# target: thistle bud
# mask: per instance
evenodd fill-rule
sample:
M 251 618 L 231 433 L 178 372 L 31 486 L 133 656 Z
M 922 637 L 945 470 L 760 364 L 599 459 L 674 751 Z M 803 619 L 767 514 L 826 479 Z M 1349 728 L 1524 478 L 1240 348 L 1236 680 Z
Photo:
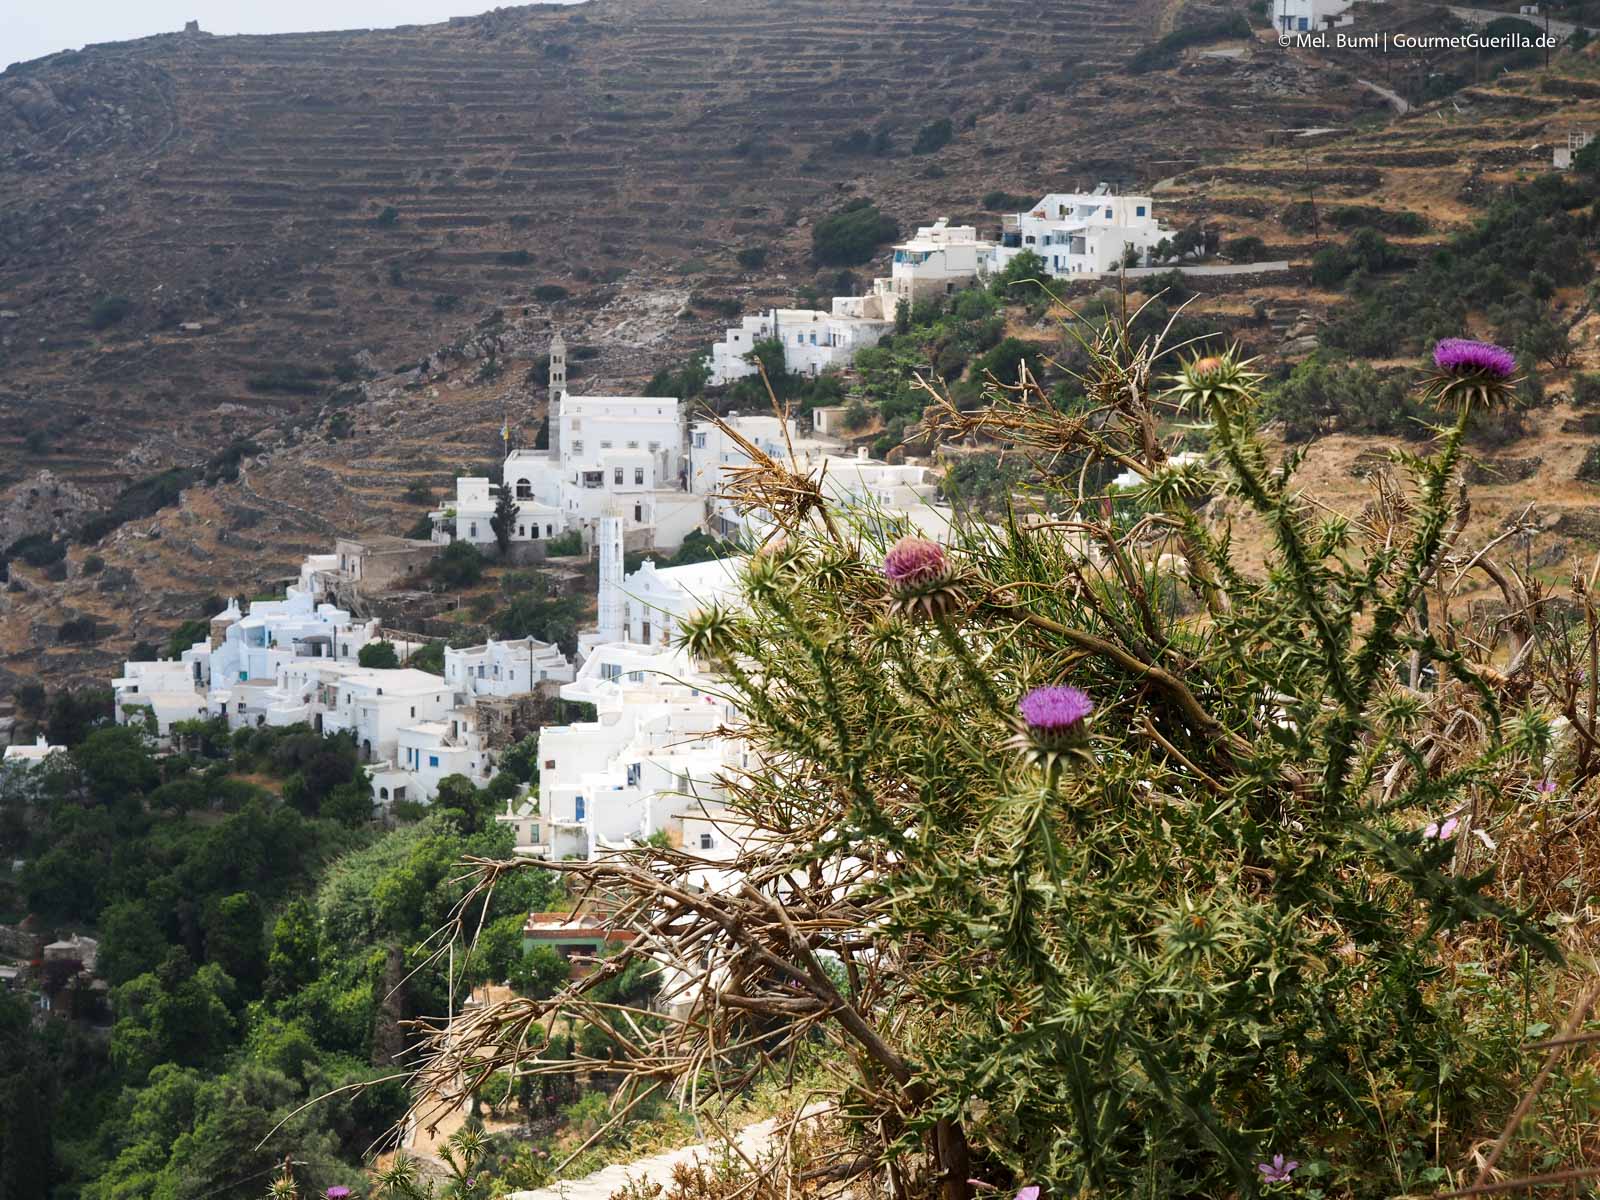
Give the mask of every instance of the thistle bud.
M 944 616 L 958 607 L 960 601 L 959 574 L 943 545 L 923 538 L 908 535 L 896 543 L 885 556 L 882 572 L 887 583 L 892 607 L 903 615 L 911 615 L 919 612 L 934 618 Z

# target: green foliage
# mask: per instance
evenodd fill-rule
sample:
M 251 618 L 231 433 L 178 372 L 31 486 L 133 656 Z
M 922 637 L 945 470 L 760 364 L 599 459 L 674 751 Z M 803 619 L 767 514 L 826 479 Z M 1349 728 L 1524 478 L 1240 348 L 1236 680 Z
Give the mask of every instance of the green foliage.
M 484 568 L 483 556 L 471 543 L 458 540 L 451 542 L 439 556 L 428 565 L 428 576 L 450 590 L 473 587 L 481 581 Z
M 91 309 L 89 321 L 91 328 L 98 331 L 119 323 L 131 313 L 133 306 L 129 298 L 123 295 L 107 295 L 98 300 Z
M 583 614 L 583 604 L 577 597 L 558 593 L 552 586 L 547 575 L 530 571 L 525 586 L 515 597 L 510 604 L 495 615 L 493 622 L 496 637 L 507 639 L 534 638 L 559 645 L 565 654 L 575 653 L 578 624 Z
M 912 146 L 912 154 L 923 155 L 934 153 L 946 146 L 954 137 L 954 129 L 950 118 L 941 118 L 924 125 L 919 129 Z
M 1426 261 L 1392 282 L 1359 291 L 1324 332 L 1324 343 L 1360 357 L 1392 357 L 1402 352 L 1418 352 L 1438 338 L 1458 335 L 1470 310 L 1519 310 L 1522 297 L 1533 297 L 1537 279 L 1541 276 L 1560 288 L 1587 280 L 1589 268 L 1586 241 L 1593 233 L 1593 203 L 1600 195 L 1595 178 L 1575 174 L 1545 175 L 1497 198 L 1473 229 L 1455 235 Z
M 818 220 L 813 228 L 812 255 L 816 262 L 823 265 L 856 266 L 870 261 L 879 246 L 898 236 L 898 225 L 893 219 L 881 213 L 869 199 L 858 198 L 839 210 Z
M 1356 272 L 1371 274 L 1391 270 L 1404 260 L 1375 229 L 1365 228 L 1356 230 L 1345 245 L 1326 245 L 1313 256 L 1311 278 L 1315 286 L 1332 289 L 1342 286 Z
M 1292 442 L 1306 440 L 1334 430 L 1365 434 L 1400 435 L 1416 439 L 1429 436 L 1432 415 L 1416 402 L 1398 375 L 1381 376 L 1366 363 L 1341 363 L 1314 356 L 1297 365 L 1287 379 L 1267 393 L 1263 413 L 1283 422 L 1285 438 Z
M 1222 247 L 1223 253 L 1238 262 L 1249 263 L 1260 261 L 1265 253 L 1265 245 L 1261 238 L 1253 235 L 1249 235 L 1225 241 Z
M 570 557 L 582 554 L 584 550 L 582 534 L 578 529 L 572 529 L 546 541 L 545 546 L 547 555 L 551 557 Z
M 1126 67 L 1127 72 L 1134 75 L 1175 67 L 1184 48 L 1217 41 L 1252 37 L 1248 20 L 1242 12 L 1233 11 L 1178 28 L 1156 41 L 1140 48 L 1129 61 Z
M 426 480 L 418 479 L 410 482 L 402 495 L 402 499 L 408 503 L 425 505 L 432 504 L 434 497 L 433 490 Z
M 440 640 L 435 640 L 427 643 L 413 653 L 406 663 L 408 667 L 441 676 L 444 672 L 446 643 Z
M 542 284 L 534 287 L 532 293 L 535 299 L 545 303 L 554 303 L 567 299 L 570 293 L 565 287 L 553 284 Z
M 96 542 L 128 522 L 145 518 L 178 503 L 184 490 L 195 482 L 200 474 L 188 469 L 174 468 L 141 480 L 124 489 L 116 497 L 109 508 L 88 518 L 78 530 L 76 539 L 85 544 Z
M 398 209 L 392 206 L 385 206 L 374 219 L 374 224 L 380 227 L 387 228 L 392 227 L 398 223 L 400 215 Z
M 736 253 L 736 259 L 741 268 L 748 270 L 757 270 L 766 265 L 769 254 L 768 248 L 763 246 L 754 246 L 739 249 Z
M 519 994 L 535 1000 L 545 1000 L 556 994 L 570 980 L 571 966 L 565 957 L 549 945 L 536 945 L 512 965 L 509 977 L 513 986 Z
M 362 646 L 358 653 L 358 663 L 361 667 L 379 669 L 394 669 L 400 666 L 398 654 L 393 643 L 385 640 L 377 640 Z
M 981 201 L 982 208 L 990 212 L 1013 213 L 1025 211 L 1032 202 L 1032 198 L 1020 196 L 1000 190 L 994 190 L 985 194 Z

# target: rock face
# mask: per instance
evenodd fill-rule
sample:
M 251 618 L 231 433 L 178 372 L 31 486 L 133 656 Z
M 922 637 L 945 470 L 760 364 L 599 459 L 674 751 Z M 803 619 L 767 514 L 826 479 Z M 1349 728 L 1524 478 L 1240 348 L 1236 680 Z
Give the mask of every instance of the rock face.
M 0 549 L 23 537 L 40 533 L 68 534 L 99 506 L 91 495 L 47 470 L 41 470 L 31 478 L 10 488 L 0 496 Z

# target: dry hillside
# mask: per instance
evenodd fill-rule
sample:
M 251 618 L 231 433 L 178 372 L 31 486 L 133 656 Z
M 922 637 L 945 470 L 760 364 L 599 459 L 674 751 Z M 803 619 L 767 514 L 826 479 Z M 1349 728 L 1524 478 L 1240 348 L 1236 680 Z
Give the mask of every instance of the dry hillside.
M 591 353 L 573 374 L 578 389 L 634 383 L 710 340 L 719 325 L 703 298 L 785 302 L 817 273 L 807 259 L 812 221 L 851 195 L 870 195 L 905 226 L 943 214 L 993 224 L 978 199 L 993 188 L 1025 195 L 1106 178 L 1157 189 L 1167 218 L 1259 233 L 1273 250 L 1302 261 L 1312 246 L 1277 218 L 1302 192 L 1428 207 L 1433 241 L 1470 214 L 1456 172 L 1484 189 L 1547 160 L 1550 137 L 1591 115 L 1596 102 L 1521 76 L 1396 120 L 1383 100 L 1356 82 L 1361 66 L 1280 51 L 1269 39 L 1189 50 L 1174 68 L 1129 76 L 1125 60 L 1174 17 L 1172 4 L 1078 0 L 1042 6 L 1002 0 L 943 5 L 894 0 L 870 8 L 843 0 L 593 0 L 585 5 L 512 8 L 435 27 L 241 39 L 179 33 L 39 60 L 0 75 L 0 348 L 7 360 L 0 456 L 8 532 L 72 523 L 125 486 L 173 465 L 199 466 L 242 436 L 256 443 L 238 481 L 190 487 L 181 504 L 71 552 L 71 578 L 54 584 L 20 565 L 0 603 L 0 676 L 99 677 L 138 638 L 159 640 L 207 595 L 276 579 L 339 532 L 404 532 L 421 510 L 400 494 L 416 478 L 442 491 L 457 468 L 489 459 L 503 414 L 526 433 L 539 419 L 538 363 L 553 324 Z M 1308 293 L 1299 274 L 1204 302 L 1254 340 L 1273 344 L 1334 297 Z M 948 115 L 957 136 L 935 155 L 909 152 L 918 128 Z M 90 649 L 55 644 L 62 620 L 95 616 L 101 641 Z M 886 155 L 838 153 L 839 138 L 884 129 L 892 134 Z M 1342 128 L 1313 146 L 1271 149 L 1277 129 Z M 742 271 L 733 252 L 756 245 L 771 251 L 764 271 Z M 122 295 L 128 315 L 95 329 L 96 304 Z M 80 573 L 91 552 L 108 564 L 97 576 Z

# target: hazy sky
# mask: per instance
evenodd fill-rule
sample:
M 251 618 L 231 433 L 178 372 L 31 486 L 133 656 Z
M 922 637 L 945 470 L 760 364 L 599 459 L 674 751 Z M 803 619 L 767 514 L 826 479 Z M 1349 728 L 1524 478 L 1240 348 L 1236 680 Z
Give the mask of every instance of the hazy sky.
M 122 40 L 181 30 L 188 19 L 198 19 L 203 31 L 219 34 L 313 31 L 439 22 L 456 15 L 470 15 L 489 10 L 506 0 L 0 0 L 0 68 L 64 49 L 77 49 L 87 43 Z

